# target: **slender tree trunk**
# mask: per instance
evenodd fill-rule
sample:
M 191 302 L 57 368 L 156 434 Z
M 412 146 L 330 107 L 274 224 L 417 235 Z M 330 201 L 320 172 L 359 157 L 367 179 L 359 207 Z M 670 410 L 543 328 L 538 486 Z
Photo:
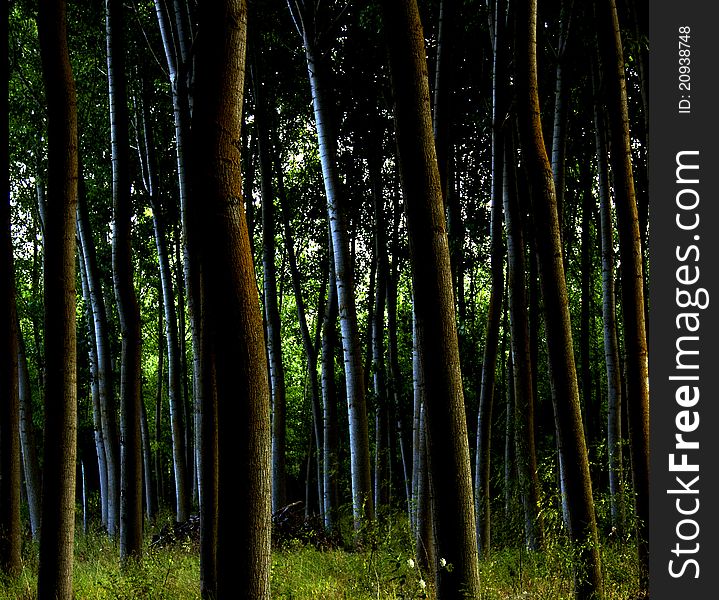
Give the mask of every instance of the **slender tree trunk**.
M 154 433 L 155 445 L 154 462 L 158 505 L 158 509 L 163 505 L 166 497 L 164 481 L 165 479 L 161 448 L 162 440 L 162 408 L 163 392 L 164 350 L 162 341 L 163 333 L 163 317 L 164 307 L 162 296 L 161 284 L 158 293 L 158 323 L 157 328 L 158 350 L 157 384 L 155 400 L 155 429 Z
M 374 517 L 371 477 L 367 413 L 361 350 L 357 320 L 354 279 L 349 251 L 350 246 L 337 166 L 336 139 L 331 122 L 325 67 L 309 31 L 304 31 L 304 44 L 313 99 L 313 106 L 320 150 L 320 155 L 333 243 L 333 251 L 344 359 L 350 438 L 350 448 L 353 506 L 353 513 L 356 529 L 366 519 L 371 521 Z
M 619 352 L 619 347 L 617 338 L 616 299 L 614 283 L 614 262 L 613 229 L 609 188 L 609 180 L 605 126 L 602 109 L 597 101 L 594 106 L 595 130 L 599 190 L 600 230 L 602 266 L 602 306 L 604 349 L 607 383 L 607 439 L 611 521 L 620 537 L 624 529 L 623 472 L 621 449 L 622 431 L 621 417 L 622 394 Z
M 216 451 L 212 452 L 218 484 L 216 500 L 202 491 L 203 511 L 210 511 L 215 501 L 217 536 L 216 556 L 217 590 L 204 590 L 207 597 L 214 593 L 219 600 L 240 598 L 266 600 L 270 599 L 271 465 L 271 446 L 268 377 L 265 358 L 263 328 L 249 238 L 245 219 L 240 167 L 241 117 L 246 41 L 247 7 L 244 0 L 225 0 L 200 7 L 199 22 L 203 35 L 195 46 L 197 81 L 192 129 L 192 198 L 203 198 L 203 203 L 191 204 L 190 246 L 198 248 L 202 277 L 202 363 L 205 377 L 210 377 L 216 391 Z M 207 410 L 212 399 L 203 394 L 203 444 L 214 444 L 207 434 Z M 209 464 L 203 470 L 202 486 L 213 482 L 205 478 Z
M 178 24 L 188 23 L 187 16 L 179 13 L 187 10 L 187 4 L 179 1 L 170 4 L 155 0 L 155 6 L 169 73 L 172 97 L 175 132 L 175 142 L 180 210 L 183 238 L 181 243 L 184 278 L 187 292 L 187 305 L 192 331 L 193 365 L 193 386 L 195 406 L 202 405 L 201 390 L 205 389 L 199 364 L 201 358 L 199 349 L 201 334 L 197 313 L 199 309 L 199 269 L 197 263 L 198 253 L 189 249 L 188 234 L 188 203 L 191 192 L 188 181 L 188 145 L 193 102 L 188 83 L 194 77 L 194 63 L 188 59 L 190 39 L 186 31 L 178 31 Z M 186 520 L 189 509 L 190 481 L 187 469 L 187 446 L 185 442 L 186 427 L 182 424 L 185 407 L 179 399 L 176 403 L 176 410 L 171 410 L 171 420 L 175 474 L 177 520 Z M 173 361 L 168 354 L 168 370 Z M 182 394 L 178 386 L 177 395 Z
M 18 360 L 19 337 L 15 290 L 15 276 L 12 243 L 10 197 L 9 154 L 9 124 L 7 115 L 3 115 L 0 122 L 2 185 L 3 198 L 0 202 L 0 226 L 2 230 L 2 246 L 0 250 L 0 286 L 4 290 L 0 295 L 0 338 L 2 342 L 0 360 L 0 573 L 13 577 L 21 571 L 21 538 L 20 507 L 21 485 L 19 383 Z M 3 40 L 7 39 L 9 6 L 4 6 L 0 12 L 0 32 Z M 8 81 L 4 77 L 1 87 L 4 99 L 8 97 Z M 7 46 L 1 54 L 7 62 Z
M 631 160 L 631 150 L 623 53 L 615 2 L 611 0 L 598 0 L 596 4 L 597 28 L 608 122 L 612 142 L 611 154 L 621 265 L 621 296 L 624 327 L 624 346 L 627 365 L 626 383 L 627 389 L 629 431 L 637 522 L 638 552 L 641 572 L 640 581 L 643 590 L 648 594 L 649 542 L 648 538 L 649 518 L 649 390 L 647 344 L 644 304 L 644 285 L 641 240 Z
M 542 134 L 539 104 L 536 53 L 536 27 L 537 19 L 536 0 L 522 0 L 517 7 L 517 49 L 518 113 L 520 117 L 522 149 L 529 176 L 536 230 L 540 276 L 543 297 L 550 369 L 550 377 L 559 445 L 571 459 L 564 462 L 566 491 L 569 511 L 570 536 L 579 549 L 575 572 L 575 597 L 581 599 L 602 598 L 602 582 L 597 533 L 586 444 L 584 439 L 574 358 L 555 191 L 551 168 L 547 155 Z
M 100 489 L 101 519 L 103 526 L 107 528 L 108 508 L 108 477 L 106 451 L 102 425 L 102 414 L 98 376 L 98 359 L 94 321 L 93 306 L 89 290 L 86 262 L 81 243 L 78 248 L 81 282 L 86 311 L 91 384 L 91 394 L 95 444 L 98 461 L 98 470 Z M 83 202 L 82 192 L 80 192 L 79 202 Z M 82 185 L 78 186 L 82 189 Z
M 287 505 L 286 474 L 286 438 L 287 440 L 285 377 L 282 357 L 281 324 L 278 303 L 275 258 L 276 247 L 275 238 L 275 195 L 272 181 L 273 155 L 271 144 L 272 115 L 265 110 L 265 103 L 273 109 L 272 100 L 263 98 L 262 87 L 257 75 L 257 67 L 255 62 L 253 86 L 255 102 L 255 129 L 257 136 L 262 203 L 262 248 L 264 315 L 266 325 L 268 362 L 270 377 L 272 417 L 272 507 L 273 513 Z
M 425 388 L 427 439 L 432 487 L 442 492 L 434 494 L 434 508 L 437 555 L 452 565 L 452 571 L 435 566 L 438 598 L 478 598 L 480 593 L 474 509 L 472 498 L 472 480 L 460 367 L 449 253 L 440 182 L 432 134 L 423 32 L 415 0 L 382 3 L 396 106 L 395 121 L 399 162 L 401 171 L 411 255 L 418 344 Z
M 143 477 L 145 500 L 146 513 L 148 521 L 154 523 L 157 513 L 157 502 L 155 477 L 153 469 L 153 464 L 147 410 L 144 402 L 141 402 L 141 429 L 142 451 Z
M 515 439 L 519 488 L 524 514 L 525 543 L 529 549 L 536 550 L 542 545 L 543 525 L 539 510 L 540 488 L 536 453 L 534 412 L 535 404 L 535 392 L 533 372 L 536 364 L 532 359 L 530 340 L 529 306 L 525 282 L 526 263 L 522 227 L 522 216 L 518 199 L 513 144 L 505 144 L 505 183 L 504 206 L 508 262 L 507 274 L 511 348 L 513 359 L 513 383 L 515 402 L 513 417 L 515 424 Z
M 28 506 L 32 535 L 35 540 L 39 536 L 41 521 L 41 477 L 37 454 L 35 430 L 33 422 L 33 414 L 30 378 L 24 340 L 18 322 L 18 350 L 19 392 L 20 440 Z M 94 427 L 99 428 L 97 420 Z M 93 404 L 93 412 L 97 409 Z
M 293 288 L 297 309 L 298 321 L 307 362 L 307 375 L 309 379 L 312 407 L 313 425 L 315 432 L 317 469 L 318 475 L 318 494 L 320 514 L 325 512 L 325 481 L 324 466 L 325 444 L 323 432 L 323 412 L 320 385 L 317 374 L 319 341 L 322 331 L 323 314 L 325 310 L 325 298 L 328 274 L 323 279 L 318 306 L 316 326 L 317 339 L 313 342 L 309 329 L 301 286 L 301 277 L 296 258 L 288 205 L 285 194 L 281 166 L 277 164 L 277 178 L 284 237 Z
M 503 269 L 502 212 L 503 184 L 505 100 L 505 62 L 504 33 L 507 13 L 505 2 L 498 0 L 495 5 L 493 40 L 493 68 L 492 167 L 490 233 L 491 255 L 491 289 L 488 309 L 479 404 L 475 483 L 475 506 L 478 548 L 480 557 L 488 555 L 490 550 L 490 455 L 492 408 L 494 394 L 497 356 L 504 287 Z
M 76 293 L 75 264 L 75 219 L 78 173 L 77 118 L 74 80 L 68 54 L 66 30 L 66 6 L 64 0 L 43 0 L 39 5 L 38 32 L 48 111 L 48 193 L 44 264 L 46 375 L 42 515 L 38 576 L 38 600 L 68 600 L 72 599 L 73 547 L 75 520 L 75 503 L 77 420 L 76 396 L 77 392 L 75 302 Z
M 335 350 L 337 346 L 336 325 L 338 314 L 337 290 L 335 278 L 331 233 L 328 242 L 329 279 L 325 311 L 323 316 L 322 335 L 321 377 L 323 406 L 323 439 L 324 453 L 323 462 L 324 484 L 324 520 L 325 528 L 330 531 L 336 528 L 336 511 L 339 506 L 339 460 L 337 410 L 337 392 L 335 380 Z
M 551 158 L 551 165 L 554 181 L 560 230 L 560 235 L 564 236 L 564 196 L 566 176 L 565 164 L 566 160 L 567 130 L 568 121 L 567 114 L 567 103 L 570 88 L 565 66 L 572 14 L 573 0 L 565 0 L 561 2 L 558 46 L 556 54 L 557 58 L 554 100 L 554 113 Z
M 428 457 L 427 452 L 427 436 L 424 380 L 420 354 L 417 342 L 416 321 L 413 313 L 413 379 L 415 416 L 415 442 L 413 475 L 414 481 L 415 539 L 415 553 L 418 558 L 420 569 L 427 573 L 433 579 L 436 559 L 435 548 L 435 539 L 432 514 L 433 510 Z
M 113 181 L 112 187 L 114 220 L 112 261 L 114 285 L 122 338 L 120 415 L 121 419 L 121 481 L 120 504 L 120 555 L 122 560 L 140 556 L 142 544 L 142 465 L 140 425 L 141 411 L 141 329 L 139 309 L 134 287 L 131 247 L 131 228 L 132 208 L 130 195 L 129 150 L 129 121 L 124 58 L 125 54 L 123 6 L 121 0 L 106 0 L 107 63 L 109 91 Z
M 90 228 L 88 211 L 84 194 L 78 196 L 77 213 L 77 232 L 84 259 L 88 288 L 93 315 L 98 368 L 97 376 L 103 436 L 107 466 L 107 529 L 110 536 L 114 537 L 118 533 L 120 516 L 120 468 L 119 445 L 113 375 L 106 305 L 103 294 L 93 237 Z

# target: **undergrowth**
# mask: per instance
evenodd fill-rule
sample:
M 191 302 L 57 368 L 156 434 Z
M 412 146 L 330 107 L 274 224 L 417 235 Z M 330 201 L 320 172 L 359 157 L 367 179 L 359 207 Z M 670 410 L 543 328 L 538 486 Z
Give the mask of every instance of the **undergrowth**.
M 434 597 L 430 576 L 418 568 L 406 519 L 402 517 L 363 532 L 360 544 L 352 547 L 321 550 L 298 541 L 289 542 L 273 552 L 271 575 L 273 599 L 320 600 L 409 600 L 430 599 Z M 117 545 L 100 532 L 76 535 L 74 575 L 75 599 L 80 600 L 199 600 L 199 559 L 197 545 L 187 542 L 160 549 L 149 549 L 149 539 L 141 562 L 121 568 Z M 480 562 L 481 596 L 476 600 L 568 600 L 572 598 L 572 551 L 561 536 L 551 535 L 543 552 L 530 552 L 523 548 L 509 548 L 493 551 L 488 558 Z M 629 540 L 605 541 L 602 547 L 605 600 L 628 600 L 636 594 L 638 581 L 635 550 Z M 0 600 L 34 600 L 37 574 L 37 546 L 29 543 L 24 550 L 24 570 L 14 581 L 0 580 Z

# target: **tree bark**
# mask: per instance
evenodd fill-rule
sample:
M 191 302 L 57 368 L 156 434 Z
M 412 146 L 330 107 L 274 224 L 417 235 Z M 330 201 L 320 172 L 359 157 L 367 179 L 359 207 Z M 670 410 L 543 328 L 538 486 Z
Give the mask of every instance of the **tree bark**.
M 570 319 L 560 236 L 556 197 L 551 167 L 546 153 L 541 125 L 537 77 L 536 40 L 537 11 L 536 0 L 522 0 L 516 8 L 517 41 L 516 52 L 518 92 L 518 110 L 523 156 L 527 164 L 536 230 L 540 276 L 544 307 L 552 392 L 558 441 L 561 451 L 573 458 L 564 462 L 566 491 L 569 513 L 570 537 L 577 546 L 578 556 L 575 569 L 575 597 L 579 599 L 602 598 L 601 570 L 588 459 L 582 424 L 576 368 L 574 360 Z
M 615 0 L 598 0 L 596 4 L 597 36 L 600 53 L 602 76 L 611 140 L 611 162 L 613 178 L 621 265 L 621 295 L 624 332 L 624 346 L 627 365 L 626 381 L 627 389 L 629 430 L 637 523 L 638 550 L 642 590 L 648 594 L 649 539 L 649 389 L 647 343 L 644 303 L 644 286 L 641 239 L 631 160 L 631 149 L 623 52 Z
M 42 515 L 37 594 L 39 600 L 68 600 L 72 599 L 73 546 L 75 522 L 75 504 L 77 417 L 76 397 L 77 391 L 75 303 L 75 214 L 77 198 L 78 166 L 77 118 L 74 80 L 68 54 L 66 28 L 66 6 L 64 0 L 44 0 L 39 4 L 38 31 L 48 111 L 48 191 L 44 265 L 46 375 Z
M 505 96 L 505 41 L 504 36 L 507 14 L 505 2 L 497 0 L 494 5 L 493 57 L 492 142 L 490 244 L 491 289 L 487 317 L 478 417 L 475 486 L 475 507 L 478 548 L 480 557 L 488 556 L 490 549 L 490 456 L 492 408 L 494 395 L 497 357 L 504 286 L 503 270 L 504 254 L 502 235 L 502 214 L 504 149 Z
M 303 34 L 310 82 L 312 90 L 314 113 L 333 244 L 333 251 L 341 331 L 345 365 L 345 376 L 350 436 L 350 453 L 353 505 L 353 513 L 356 529 L 365 520 L 373 521 L 374 515 L 371 476 L 367 411 L 361 349 L 355 300 L 355 288 L 351 262 L 349 238 L 341 195 L 336 152 L 336 139 L 331 122 L 329 91 L 325 69 L 321 55 L 313 40 L 315 32 L 305 30 Z
M 533 373 L 536 364 L 533 360 L 530 346 L 529 305 L 525 283 L 526 262 L 522 226 L 522 215 L 518 199 L 513 144 L 505 144 L 505 183 L 504 206 L 508 262 L 507 270 L 508 284 L 508 306 L 509 312 L 513 381 L 515 404 L 513 416 L 516 430 L 515 439 L 519 488 L 524 514 L 525 543 L 529 549 L 537 550 L 541 547 L 543 535 L 543 524 L 539 510 L 540 490 L 536 453 L 534 412 L 535 404 L 535 391 Z
M 265 110 L 266 105 L 273 110 L 272 100 L 262 97 L 262 86 L 257 73 L 257 65 L 256 60 L 253 71 L 253 91 L 255 102 L 255 129 L 257 136 L 262 205 L 262 253 L 264 314 L 267 336 L 267 350 L 270 379 L 272 418 L 272 507 L 273 513 L 287 505 L 286 456 L 286 442 L 287 436 L 285 379 L 282 355 L 281 324 L 278 302 L 275 260 L 275 194 L 272 180 L 273 162 L 273 152 L 271 147 L 272 133 L 272 115 Z
M 215 504 L 217 533 L 216 559 L 217 589 L 205 589 L 205 596 L 215 593 L 217 599 L 238 598 L 265 600 L 270 599 L 271 449 L 268 378 L 265 357 L 263 328 L 249 238 L 245 219 L 240 169 L 241 115 L 246 45 L 247 6 L 244 0 L 225 0 L 200 7 L 199 22 L 204 36 L 195 45 L 197 82 L 192 127 L 192 199 L 198 199 L 191 207 L 190 247 L 197 243 L 201 273 L 202 319 L 202 363 L 204 374 L 215 384 L 216 404 L 209 406 L 211 398 L 203 392 L 203 437 L 207 434 L 207 410 L 216 411 L 216 452 L 211 452 L 218 484 L 216 501 L 202 489 L 203 511 L 212 511 L 211 501 Z M 212 482 L 202 476 L 203 487 Z M 202 444 L 213 444 L 212 439 L 205 439 Z
M 129 119 L 127 103 L 123 6 L 121 0 L 106 0 L 106 34 L 113 178 L 112 187 L 114 220 L 112 258 L 114 286 L 122 339 L 120 402 L 121 433 L 120 550 L 121 560 L 140 557 L 142 543 L 142 463 L 140 421 L 141 415 L 141 328 L 139 308 L 134 287 L 131 245 L 131 230 L 132 208 L 130 194 L 131 186 L 129 168 Z
M 617 528 L 617 532 L 621 537 L 624 528 L 623 499 L 623 472 L 621 446 L 622 434 L 622 399 L 621 372 L 617 334 L 616 297 L 614 282 L 614 262 L 613 229 L 611 209 L 607 152 L 603 111 L 597 99 L 594 106 L 595 131 L 599 193 L 600 230 L 602 267 L 602 305 L 604 352 L 607 382 L 607 438 L 610 499 L 610 510 L 612 526 Z
M 19 574 L 21 569 L 21 538 L 20 507 L 21 485 L 19 383 L 18 360 L 19 336 L 15 289 L 15 276 L 12 243 L 10 193 L 9 156 L 9 115 L 3 115 L 0 122 L 2 184 L 3 197 L 0 203 L 0 226 L 2 230 L 2 246 L 0 250 L 0 285 L 4 291 L 0 295 L 0 338 L 2 342 L 0 360 L 0 573 L 13 577 Z M 7 40 L 8 18 L 8 5 L 0 10 L 0 35 Z M 4 77 L 1 89 L 4 98 L 8 97 L 8 80 Z M 7 62 L 7 47 L 1 53 Z
M 458 347 L 449 253 L 440 182 L 432 133 L 423 31 L 415 0 L 382 3 L 395 101 L 395 121 L 399 162 L 401 171 L 411 255 L 418 344 L 425 386 L 427 437 L 432 487 L 442 493 L 434 495 L 434 507 L 437 556 L 453 566 L 452 570 L 435 566 L 438 598 L 477 598 L 480 594 L 471 471 Z

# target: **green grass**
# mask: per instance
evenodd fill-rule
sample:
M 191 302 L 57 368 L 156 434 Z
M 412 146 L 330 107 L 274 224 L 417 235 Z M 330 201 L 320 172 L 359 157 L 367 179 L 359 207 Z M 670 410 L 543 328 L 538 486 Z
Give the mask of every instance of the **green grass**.
M 408 600 L 434 597 L 427 575 L 419 572 L 405 526 L 401 524 L 384 528 L 374 534 L 376 548 L 353 552 L 340 549 L 321 551 L 294 541 L 273 553 L 271 578 L 273 599 L 301 600 L 371 600 Z M 159 550 L 147 550 L 141 563 L 121 569 L 116 546 L 103 535 L 98 533 L 87 535 L 77 534 L 75 551 L 74 586 L 76 600 L 170 600 L 199 599 L 199 560 L 197 550 L 190 542 Z M 482 594 L 478 600 L 570 600 L 572 590 L 571 553 L 563 542 L 554 539 L 543 553 L 516 549 L 497 550 L 480 563 Z M 631 544 L 616 544 L 602 547 L 605 600 L 627 600 L 634 597 L 638 580 L 634 552 Z M 37 547 L 28 544 L 24 552 L 25 563 L 22 574 L 13 581 L 0 581 L 0 600 L 31 600 L 35 598 L 37 563 Z

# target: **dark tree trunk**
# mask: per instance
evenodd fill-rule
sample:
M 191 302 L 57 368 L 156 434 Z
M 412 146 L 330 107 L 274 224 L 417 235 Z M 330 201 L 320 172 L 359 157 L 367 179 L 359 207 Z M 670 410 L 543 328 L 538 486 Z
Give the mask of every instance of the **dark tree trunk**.
M 48 112 L 48 189 L 44 277 L 45 311 L 45 347 L 46 369 L 42 517 L 42 528 L 40 540 L 37 595 L 39 600 L 70 600 L 73 596 L 72 586 L 75 507 L 77 416 L 76 326 L 75 229 L 78 171 L 77 118 L 74 80 L 68 54 L 66 28 L 66 6 L 64 0 L 45 0 L 39 4 L 38 30 Z
M 529 178 L 536 231 L 539 267 L 543 299 L 552 391 L 559 448 L 572 459 L 564 462 L 565 480 L 571 540 L 579 547 L 575 571 L 575 596 L 579 599 L 601 598 L 602 584 L 598 541 L 586 445 L 583 432 L 576 369 L 574 360 L 572 338 L 555 191 L 551 168 L 546 152 L 541 127 L 537 75 L 536 44 L 537 0 L 522 0 L 517 7 L 517 48 L 518 114 L 520 119 L 522 148 Z
M 12 243 L 10 209 L 9 142 L 9 118 L 6 113 L 0 120 L 0 143 L 2 147 L 0 161 L 2 172 L 2 199 L 0 203 L 0 226 L 2 230 L 2 246 L 0 250 L 0 287 L 4 290 L 0 295 L 0 338 L 2 342 L 0 360 L 0 573 L 12 577 L 20 573 L 21 567 L 21 540 L 20 507 L 21 485 L 19 383 L 18 360 L 19 336 L 15 292 L 15 278 Z M 8 33 L 8 5 L 0 10 L 0 38 L 6 41 Z M 1 88 L 5 100 L 8 96 L 8 80 L 4 77 Z M 1 53 L 7 65 L 7 45 Z
M 121 380 L 120 395 L 121 442 L 120 541 L 120 560 L 140 556 L 142 544 L 142 463 L 140 422 L 141 418 L 141 328 L 139 308 L 134 287 L 131 247 L 131 230 L 132 208 L 130 194 L 131 187 L 129 167 L 129 121 L 125 67 L 125 51 L 123 6 L 121 0 L 106 0 L 106 15 L 107 55 L 113 178 L 112 187 L 114 220 L 112 261 L 114 285 L 122 338 Z
M 621 265 L 621 294 L 625 353 L 627 364 L 626 383 L 627 387 L 629 434 L 631 447 L 632 475 L 634 484 L 641 586 L 648 594 L 649 543 L 648 539 L 649 517 L 649 384 L 641 239 L 631 161 L 631 150 L 623 53 L 615 0 L 598 0 L 596 4 L 597 30 L 602 70 L 602 76 L 611 142 L 611 162 L 615 196 Z
M 521 210 L 517 195 L 516 174 L 512 144 L 507 144 L 505 150 L 505 183 L 504 206 L 508 262 L 507 274 L 508 280 L 508 303 L 510 326 L 511 351 L 514 358 L 512 367 L 515 403 L 513 417 L 515 424 L 515 438 L 519 489 L 524 515 L 525 543 L 529 549 L 538 550 L 542 543 L 543 525 L 539 510 L 540 488 L 537 465 L 534 416 L 535 402 L 534 371 L 537 363 L 532 360 L 530 340 L 529 302 L 525 282 L 526 265 Z
M 214 384 L 215 397 L 203 391 L 203 461 L 202 486 L 203 526 L 216 527 L 216 586 L 213 590 L 211 571 L 203 569 L 203 592 L 206 597 L 264 600 L 270 599 L 271 467 L 271 446 L 268 381 L 263 328 L 250 243 L 245 219 L 240 170 L 241 117 L 246 43 L 247 7 L 244 0 L 227 0 L 201 6 L 199 20 L 203 35 L 195 46 L 197 81 L 192 128 L 192 197 L 199 201 L 191 206 L 190 247 L 198 248 L 202 277 L 202 336 L 201 361 L 205 378 Z M 207 490 L 217 482 L 217 499 Z M 213 549 L 202 548 L 204 557 Z
M 495 12 L 492 21 L 495 27 L 492 33 L 493 57 L 492 145 L 490 238 L 491 250 L 491 289 L 487 317 L 478 418 L 475 484 L 475 508 L 479 557 L 488 556 L 490 549 L 490 454 L 492 407 L 494 395 L 497 357 L 504 286 L 504 252 L 502 236 L 503 175 L 505 126 L 505 46 L 506 4 L 501 0 L 494 3 Z
M 401 2 L 383 1 L 385 35 L 389 49 L 392 83 L 396 101 L 395 118 L 399 162 L 401 170 L 411 254 L 418 343 L 425 388 L 427 439 L 432 487 L 442 493 L 433 495 L 437 554 L 453 566 L 452 571 L 435 566 L 438 598 L 478 598 L 480 593 L 474 509 L 472 499 L 472 481 L 457 337 L 449 253 L 440 182 L 432 134 L 423 32 L 416 1 L 406 0 Z
M 280 315 L 278 303 L 275 261 L 275 196 L 272 179 L 273 159 L 273 151 L 271 147 L 272 131 L 272 115 L 265 110 L 265 106 L 273 108 L 272 99 L 262 96 L 262 86 L 257 73 L 257 64 L 255 61 L 253 88 L 255 103 L 255 129 L 257 136 L 262 204 L 262 248 L 264 315 L 267 335 L 267 350 L 270 378 L 272 417 L 272 507 L 273 513 L 287 505 L 286 476 L 286 400 L 282 352 Z
M 602 306 L 604 349 L 607 383 L 607 438 L 610 499 L 610 509 L 612 526 L 617 528 L 618 535 L 622 535 L 624 530 L 623 471 L 621 450 L 622 430 L 622 401 L 621 370 L 617 335 L 616 298 L 614 282 L 614 262 L 613 229 L 610 195 L 606 138 L 602 107 L 597 102 L 594 106 L 595 130 L 599 192 L 600 231 L 602 266 Z

